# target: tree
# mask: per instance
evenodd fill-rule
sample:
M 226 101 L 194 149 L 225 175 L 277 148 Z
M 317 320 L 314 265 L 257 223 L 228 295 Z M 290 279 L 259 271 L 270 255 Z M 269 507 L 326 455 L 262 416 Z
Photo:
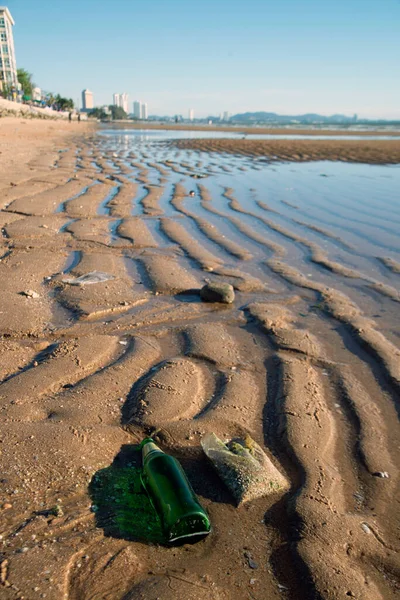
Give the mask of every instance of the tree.
M 55 104 L 57 110 L 62 111 L 73 110 L 74 108 L 74 103 L 72 99 L 68 99 L 60 96 L 60 94 L 56 95 L 54 104 Z
M 32 74 L 22 68 L 17 70 L 17 75 L 18 81 L 22 87 L 23 95 L 28 97 L 32 97 L 32 92 L 35 85 L 32 80 Z
M 51 92 L 45 92 L 45 102 L 46 106 L 51 107 L 54 105 L 55 101 L 55 97 L 53 93 Z
M 88 113 L 88 117 L 102 120 L 107 118 L 108 116 L 104 110 L 103 108 L 94 108 Z
M 127 119 L 127 114 L 122 107 L 114 106 L 115 105 L 110 105 L 109 107 L 111 111 L 111 115 L 113 120 L 116 120 Z

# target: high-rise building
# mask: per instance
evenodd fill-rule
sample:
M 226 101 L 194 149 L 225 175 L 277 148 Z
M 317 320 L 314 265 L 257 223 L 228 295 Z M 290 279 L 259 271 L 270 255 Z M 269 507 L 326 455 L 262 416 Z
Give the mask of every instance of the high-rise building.
M 120 100 L 121 104 L 120 105 L 127 114 L 129 113 L 129 104 L 128 106 L 129 101 L 129 97 L 127 93 L 124 93 L 120 95 Z
M 135 118 L 140 119 L 141 117 L 141 102 L 139 101 L 134 101 L 133 104 L 133 114 Z
M 5 86 L 13 88 L 17 91 L 18 85 L 13 35 L 12 28 L 15 23 L 7 7 L 0 7 L 0 90 Z
M 94 101 L 93 94 L 90 90 L 86 89 L 82 91 L 82 110 L 83 112 L 87 112 L 93 109 L 94 107 Z
M 113 105 L 122 108 L 128 115 L 129 111 L 129 97 L 127 93 L 120 94 L 116 93 L 113 96 Z
M 223 120 L 225 121 L 229 121 L 231 117 L 231 115 L 228 111 L 224 111 L 223 116 Z
M 145 120 L 148 118 L 148 110 L 147 103 L 143 103 L 137 100 L 133 102 L 133 114 L 135 118 Z
M 147 103 L 141 103 L 140 109 L 141 119 L 146 120 L 147 120 L 148 116 L 148 110 Z
M 189 120 L 192 121 L 194 120 L 194 109 L 189 109 Z

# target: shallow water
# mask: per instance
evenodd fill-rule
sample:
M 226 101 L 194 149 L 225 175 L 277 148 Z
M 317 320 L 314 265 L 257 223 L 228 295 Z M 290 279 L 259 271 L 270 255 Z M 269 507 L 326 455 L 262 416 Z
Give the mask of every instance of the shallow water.
M 164 143 L 177 137 L 198 136 L 226 137 L 226 133 L 127 130 L 122 131 L 104 130 L 99 137 L 101 148 L 107 154 L 119 158 L 128 169 L 127 177 L 139 185 L 132 203 L 131 215 L 144 218 L 162 248 L 173 242 L 159 226 L 158 217 L 168 217 L 178 222 L 193 239 L 219 259 L 229 268 L 238 268 L 249 275 L 264 279 L 266 270 L 272 287 L 282 291 L 288 282 L 265 262 L 277 258 L 275 251 L 267 246 L 270 242 L 283 248 L 286 263 L 318 285 L 325 285 L 345 294 L 361 308 L 366 316 L 379 320 L 379 325 L 393 341 L 399 336 L 397 316 L 400 297 L 400 277 L 396 269 L 388 267 L 387 258 L 400 265 L 400 197 L 400 167 L 322 161 L 306 163 L 268 163 L 265 159 L 178 149 Z M 156 211 L 146 209 L 142 203 L 148 192 L 147 184 L 160 190 Z M 187 193 L 182 214 L 171 201 L 178 183 L 182 185 Z M 243 261 L 231 254 L 228 240 L 239 245 L 252 258 Z M 226 189 L 239 202 L 240 212 L 234 209 L 225 193 Z M 214 226 L 218 234 L 211 236 L 203 227 L 202 220 Z M 199 184 L 210 195 L 210 202 L 201 200 Z M 235 219 L 243 224 L 239 231 Z M 189 196 L 189 191 L 195 192 L 194 198 Z M 229 133 L 228 137 L 241 137 Z
M 133 136 L 144 142 L 171 139 L 197 139 L 201 138 L 250 139 L 300 139 L 327 140 L 331 139 L 348 140 L 377 140 L 396 139 L 389 133 L 386 135 L 357 135 L 357 132 L 353 132 L 346 135 L 309 135 L 300 133 L 292 134 L 245 134 L 238 129 L 238 132 L 215 131 L 171 130 L 152 130 L 128 129 L 108 130 L 106 129 L 101 131 L 100 135 L 109 136 L 120 136 L 128 146 L 130 137 Z

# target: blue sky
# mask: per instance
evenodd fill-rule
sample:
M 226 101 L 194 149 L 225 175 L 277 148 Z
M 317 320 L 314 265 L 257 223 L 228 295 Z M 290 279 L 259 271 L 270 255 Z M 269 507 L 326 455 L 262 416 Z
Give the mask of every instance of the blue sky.
M 34 74 L 34 80 L 40 87 L 77 99 L 83 87 L 94 91 L 96 105 L 111 103 L 113 92 L 128 92 L 131 101 L 138 99 L 148 102 L 150 114 L 186 114 L 190 107 L 198 117 L 227 110 L 233 113 L 260 110 L 291 114 L 308 112 L 357 114 L 362 117 L 400 118 L 400 0 L 115 0 L 107 2 L 99 0 L 9 0 L 3 3 L 10 9 L 16 23 L 14 30 L 17 63 Z

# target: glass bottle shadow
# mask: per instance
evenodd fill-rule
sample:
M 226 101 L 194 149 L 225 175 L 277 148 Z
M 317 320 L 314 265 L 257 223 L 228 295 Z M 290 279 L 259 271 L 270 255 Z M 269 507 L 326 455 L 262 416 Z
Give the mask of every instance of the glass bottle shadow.
M 96 472 L 89 485 L 89 494 L 91 498 L 96 521 L 96 526 L 103 529 L 105 536 L 125 539 L 131 541 L 138 541 L 156 544 L 167 544 L 160 520 L 150 501 L 141 481 L 141 453 L 139 445 L 123 445 L 111 465 Z

